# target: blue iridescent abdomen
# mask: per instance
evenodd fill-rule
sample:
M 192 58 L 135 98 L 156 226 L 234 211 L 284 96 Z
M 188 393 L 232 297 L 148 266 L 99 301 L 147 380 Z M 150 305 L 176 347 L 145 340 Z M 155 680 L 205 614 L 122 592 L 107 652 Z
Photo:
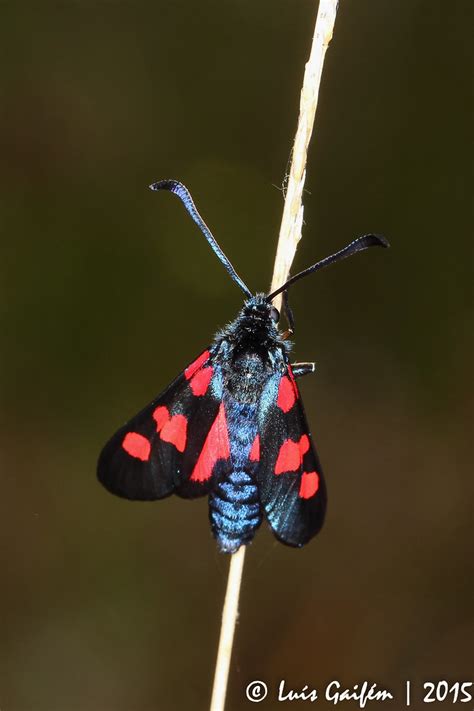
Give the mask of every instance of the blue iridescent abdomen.
M 227 395 L 224 402 L 228 429 L 232 468 L 232 472 L 219 482 L 209 496 L 209 512 L 212 530 L 223 552 L 233 553 L 241 546 L 250 542 L 261 522 L 260 506 L 255 478 L 256 463 L 248 461 L 252 445 L 257 435 L 257 403 L 242 403 Z

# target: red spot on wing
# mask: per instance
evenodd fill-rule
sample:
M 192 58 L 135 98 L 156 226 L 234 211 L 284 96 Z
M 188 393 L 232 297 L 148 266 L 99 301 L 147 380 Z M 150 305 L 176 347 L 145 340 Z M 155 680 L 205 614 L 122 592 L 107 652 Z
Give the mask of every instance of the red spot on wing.
M 190 386 L 192 391 L 195 396 L 203 396 L 207 391 L 211 379 L 213 374 L 213 367 L 207 367 L 197 371 L 190 381 Z
M 299 446 L 300 450 L 301 456 L 302 458 L 308 451 L 310 447 L 309 437 L 305 434 L 300 439 Z
M 165 423 L 160 433 L 160 438 L 164 441 L 171 443 L 176 447 L 178 451 L 183 452 L 186 446 L 187 434 L 187 420 L 185 416 L 179 414 L 171 417 L 169 421 Z
M 287 413 L 293 406 L 297 398 L 297 393 L 295 384 L 291 381 L 289 377 L 285 375 L 281 379 L 278 392 L 277 405 L 283 412 Z
M 315 495 L 319 488 L 319 475 L 315 471 L 311 472 L 303 472 L 301 480 L 299 492 L 299 496 L 304 499 L 308 499 Z
M 277 475 L 287 472 L 296 471 L 301 468 L 303 460 L 304 454 L 309 450 L 310 444 L 308 436 L 305 434 L 300 438 L 299 442 L 288 439 L 284 441 L 280 448 L 275 467 L 274 473 Z
M 260 438 L 258 434 L 257 434 L 252 445 L 249 456 L 249 461 L 259 461 L 260 459 Z
M 301 465 L 301 457 L 298 443 L 288 439 L 281 446 L 275 466 L 275 474 L 277 475 L 285 472 L 298 470 Z
M 160 435 L 160 439 L 172 444 L 181 452 L 185 450 L 187 435 L 187 420 L 185 416 L 180 414 L 171 416 L 167 407 L 163 406 L 158 406 L 153 413 L 153 418 L 156 423 L 156 430 Z
M 130 432 L 125 435 L 122 444 L 122 448 L 131 456 L 141 460 L 146 462 L 149 458 L 151 447 L 150 443 L 147 438 L 135 432 Z
M 164 426 L 169 420 L 170 416 L 168 409 L 164 406 L 158 406 L 153 413 L 153 419 L 155 419 L 157 432 L 160 432 Z
M 221 459 L 228 459 L 230 456 L 230 449 L 224 405 L 221 403 L 217 416 L 209 431 L 191 476 L 190 480 L 201 482 L 208 480 L 211 476 L 216 462 Z
M 185 369 L 184 373 L 187 380 L 190 380 L 196 371 L 208 360 L 210 353 L 206 350 L 192 363 Z

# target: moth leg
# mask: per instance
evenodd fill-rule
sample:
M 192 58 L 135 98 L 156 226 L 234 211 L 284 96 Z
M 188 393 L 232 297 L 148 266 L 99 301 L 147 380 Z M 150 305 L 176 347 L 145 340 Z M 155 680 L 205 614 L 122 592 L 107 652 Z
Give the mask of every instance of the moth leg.
M 282 301 L 286 319 L 289 327 L 287 331 L 283 334 L 283 338 L 286 339 L 292 336 L 295 330 L 295 322 L 292 310 L 289 305 L 288 291 L 286 289 L 282 295 Z M 291 365 L 292 371 L 295 378 L 297 378 L 315 371 L 315 363 L 307 362 L 297 363 Z
M 292 311 L 289 305 L 288 296 L 288 291 L 284 291 L 282 295 L 283 308 L 285 313 L 285 317 L 288 324 L 288 328 L 281 336 L 282 340 L 287 340 L 291 338 L 294 334 L 295 326 L 294 316 Z
M 289 327 L 289 331 L 291 335 L 295 332 L 295 323 L 294 316 L 292 310 L 289 305 L 288 291 L 284 291 L 282 297 L 283 305 L 287 322 Z
M 302 363 L 297 363 L 290 365 L 294 376 L 297 378 L 307 374 L 315 372 L 315 362 L 304 362 Z

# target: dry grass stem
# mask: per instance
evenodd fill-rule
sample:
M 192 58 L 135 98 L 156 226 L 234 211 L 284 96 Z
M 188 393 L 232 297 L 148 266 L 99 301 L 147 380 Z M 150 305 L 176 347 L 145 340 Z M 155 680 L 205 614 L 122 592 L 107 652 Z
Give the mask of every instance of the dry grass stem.
M 242 546 L 237 552 L 231 556 L 223 613 L 216 667 L 210 711 L 223 711 L 224 707 L 229 669 L 235 628 L 238 611 L 239 597 L 246 547 Z
M 287 280 L 301 235 L 303 220 L 303 209 L 302 198 L 306 174 L 307 152 L 313 129 L 324 60 L 327 48 L 332 38 L 338 4 L 337 0 L 320 0 L 310 56 L 306 66 L 300 98 L 300 110 L 297 129 L 293 147 L 282 220 L 279 237 L 272 281 L 270 292 L 274 291 Z M 274 301 L 275 306 L 280 309 L 282 296 L 278 295 Z

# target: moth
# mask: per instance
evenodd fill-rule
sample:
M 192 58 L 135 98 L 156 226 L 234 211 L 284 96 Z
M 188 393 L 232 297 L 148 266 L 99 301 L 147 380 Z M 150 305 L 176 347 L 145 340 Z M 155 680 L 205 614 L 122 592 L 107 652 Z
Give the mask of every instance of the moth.
M 162 393 L 114 434 L 102 450 L 98 463 L 98 479 L 109 492 L 126 499 L 147 501 L 161 499 L 173 493 L 184 498 L 208 497 L 211 529 L 221 552 L 233 553 L 251 541 L 265 518 L 277 539 L 294 548 L 304 546 L 321 528 L 324 521 L 327 498 L 322 469 L 310 433 L 297 382 L 300 377 L 314 371 L 314 363 L 290 363 L 290 344 L 287 337 L 294 331 L 294 318 L 288 303 L 287 289 L 302 277 L 372 246 L 389 247 L 385 238 L 372 234 L 364 235 L 337 252 L 293 276 L 270 294 L 252 294 L 221 249 L 197 210 L 186 187 L 176 180 L 164 180 L 150 185 L 153 191 L 167 190 L 178 196 L 233 280 L 245 293 L 245 301 L 235 320 L 218 332 L 211 345 L 196 357 Z M 280 314 L 271 302 L 280 292 L 289 329 L 283 333 L 278 328 Z

